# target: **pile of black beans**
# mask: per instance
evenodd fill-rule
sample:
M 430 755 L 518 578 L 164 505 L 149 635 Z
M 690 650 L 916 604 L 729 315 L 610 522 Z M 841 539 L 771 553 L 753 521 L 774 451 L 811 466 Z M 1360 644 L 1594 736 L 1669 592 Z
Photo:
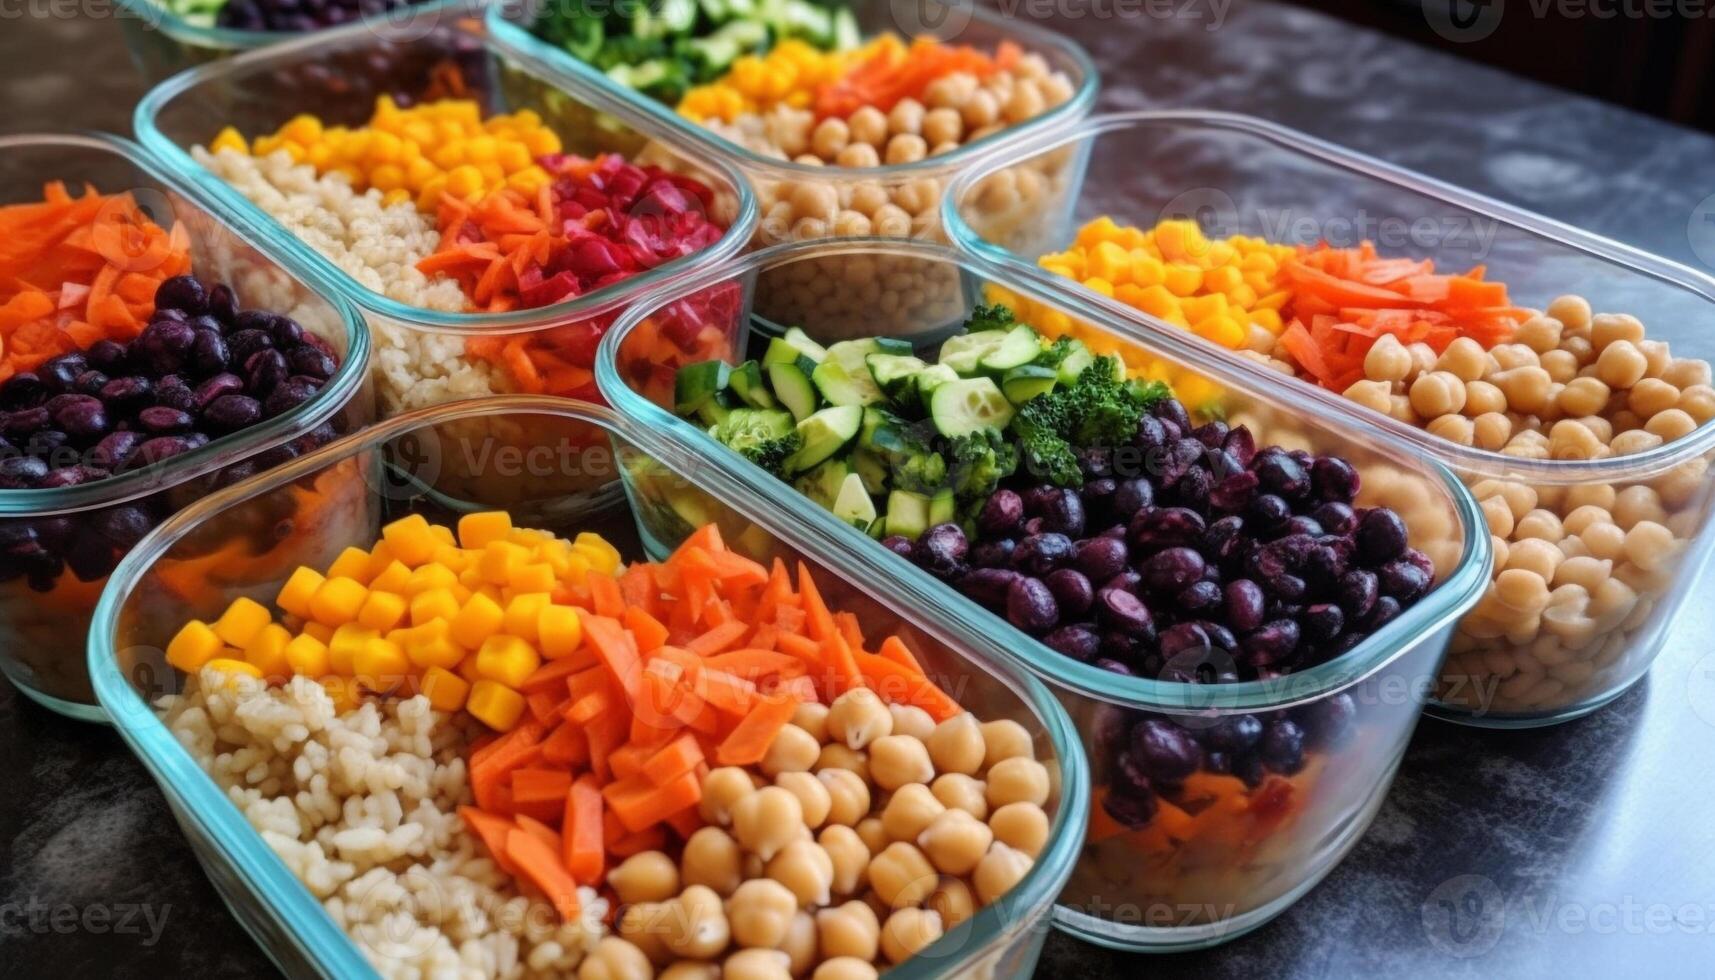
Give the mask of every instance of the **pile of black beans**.
M 1391 509 L 1355 507 L 1360 474 L 1344 459 L 1270 447 L 1258 449 L 1249 429 L 1216 421 L 1194 426 L 1183 404 L 1167 398 L 1141 420 L 1129 446 L 1081 447 L 1082 488 L 1070 489 L 1020 478 L 991 496 L 974 520 L 974 537 L 958 524 L 937 524 L 914 542 L 895 536 L 883 544 L 1067 656 L 1121 674 L 1197 684 L 1271 679 L 1314 666 L 1346 653 L 1425 594 L 1433 585 L 1433 564 L 1408 544 L 1406 524 Z M 1267 770 L 1289 774 L 1301 767 L 1305 745 L 1335 740 L 1351 719 L 1351 700 L 1329 699 L 1330 723 L 1294 717 L 1236 717 L 1210 728 L 1182 727 L 1164 717 L 1130 713 L 1123 737 L 1108 738 L 1116 785 L 1135 788 L 1116 803 L 1130 824 L 1155 808 L 1147 787 L 1169 788 L 1200 767 L 1239 775 L 1255 785 Z
M 222 27 L 243 30 L 302 32 L 341 25 L 416 3 L 423 0 L 229 0 L 217 14 L 216 23 Z
M 339 367 L 335 350 L 288 316 L 259 310 L 240 310 L 231 289 L 223 284 L 208 286 L 191 275 L 165 280 L 157 290 L 151 322 L 130 342 L 103 341 L 47 361 L 37 371 L 17 373 L 0 385 L 0 490 L 55 489 L 89 483 L 150 467 L 293 409 L 314 397 Z M 145 500 L 80 515 L 11 520 L 0 525 L 0 582 L 27 575 L 32 585 L 45 591 L 68 563 L 83 580 L 98 579 L 163 516 L 158 501 Z M 226 470 L 223 482 L 241 478 L 332 438 L 331 425 Z

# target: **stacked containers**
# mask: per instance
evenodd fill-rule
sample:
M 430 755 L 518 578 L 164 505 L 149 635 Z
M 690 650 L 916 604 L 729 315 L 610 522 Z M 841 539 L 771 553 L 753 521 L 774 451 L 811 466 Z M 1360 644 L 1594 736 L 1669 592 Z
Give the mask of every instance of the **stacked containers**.
M 86 559 L 89 545 L 124 551 L 166 515 L 228 483 L 294 455 L 299 448 L 366 425 L 375 417 L 368 379 L 370 346 L 357 312 L 319 273 L 271 256 L 280 253 L 266 233 L 213 211 L 183 183 L 169 176 L 135 145 L 110 137 L 27 135 L 0 139 L 0 201 L 40 201 L 45 182 L 55 179 L 113 194 L 128 190 L 158 226 L 181 224 L 188 233 L 194 276 L 230 284 L 244 307 L 286 313 L 327 344 L 339 360 L 338 369 L 317 394 L 295 408 L 171 459 L 94 482 L 51 489 L 0 489 L 0 529 L 10 549 L 0 587 L 0 669 L 30 697 L 62 713 L 87 720 L 101 720 L 82 657 L 67 649 L 67 638 L 83 635 L 113 562 Z M 233 539 L 234 550 L 188 545 L 167 569 L 189 582 L 284 566 L 268 534 Z M 277 517 L 309 532 L 337 532 L 349 509 L 344 490 L 304 484 L 277 498 Z M 25 564 L 25 551 L 40 560 Z
M 1679 265 L 1250 117 L 1166 110 L 1101 117 L 1041 138 L 1004 160 L 992 157 L 955 182 L 943 209 L 958 245 L 988 269 L 1096 307 L 1135 336 L 1175 331 L 1221 361 L 1235 356 L 1131 305 L 1043 269 L 1035 260 L 1071 243 L 1077 225 L 1103 214 L 1144 229 L 1168 218 L 1195 218 L 1212 239 L 1241 233 L 1288 245 L 1377 243 L 1384 255 L 1434 259 L 1443 268 L 1487 267 L 1487 278 L 1509 284 L 1515 303 L 1540 308 L 1565 292 L 1585 295 L 1597 310 L 1634 314 L 1646 324 L 1649 339 L 1669 341 L 1679 359 L 1711 352 L 1704 332 L 1715 281 Z M 1452 468 L 1480 499 L 1498 552 L 1496 572 L 1542 588 L 1521 609 L 1495 586 L 1458 629 L 1429 710 L 1440 717 L 1491 727 L 1532 727 L 1577 718 L 1616 698 L 1646 672 L 1709 553 L 1710 488 L 1705 476 L 1715 441 L 1715 427 L 1705 425 L 1683 438 L 1628 456 L 1528 458 L 1453 443 L 1399 420 L 1367 411 L 1364 416 Z M 983 200 L 1004 191 L 1015 168 L 1071 153 L 1096 171 L 1035 214 L 1000 217 Z M 1667 528 L 1668 547 L 1616 552 L 1581 539 L 1593 516 L 1608 539 L 1641 523 Z M 1323 411 L 1349 412 L 1355 403 L 1305 381 L 1288 381 L 1294 396 Z M 1533 569 L 1542 546 L 1510 547 L 1539 537 L 1580 561 Z M 1549 586 L 1569 597 L 1544 608 Z
M 942 617 L 933 604 L 878 588 L 865 554 L 852 554 L 680 443 L 610 410 L 553 399 L 510 397 L 436 407 L 398 417 L 202 501 L 170 521 L 123 562 L 96 615 L 87 657 L 101 704 L 158 781 L 199 858 L 235 914 L 284 972 L 345 976 L 369 975 L 371 960 L 389 955 L 384 945 L 360 951 L 162 724 L 155 701 L 164 680 L 180 676 L 164 662 L 163 647 L 184 620 L 215 615 L 239 595 L 270 601 L 297 563 L 325 566 L 343 547 L 371 542 L 381 524 L 410 511 L 442 523 L 457 517 L 419 489 L 435 483 L 444 459 L 429 447 L 453 446 L 476 452 L 467 438 L 477 420 L 507 417 L 532 430 L 554 432 L 568 449 L 558 465 L 612 473 L 615 467 L 644 472 L 678 498 L 746 517 L 733 545 L 751 554 L 806 562 L 831 606 L 857 612 L 868 625 L 908 630 L 930 676 L 957 678 L 960 702 L 987 718 L 1010 718 L 1025 726 L 1052 776 L 1050 841 L 1025 879 L 1003 897 L 891 973 L 909 979 L 979 975 L 1030 977 L 1040 953 L 1047 911 L 1071 872 L 1088 813 L 1088 771 L 1070 720 L 1042 685 L 1006 658 L 993 643 Z M 349 486 L 355 496 L 348 525 L 337 528 L 286 528 L 275 549 L 290 560 L 186 591 L 171 572 L 177 557 L 208 546 L 237 544 L 254 532 L 277 527 L 276 512 L 304 484 Z M 489 509 L 509 505 L 509 484 L 502 478 L 493 497 L 473 489 L 473 505 Z M 588 529 L 577 518 L 546 517 L 538 526 L 566 534 Z M 640 506 L 636 517 L 645 533 L 662 531 Z M 655 537 L 650 544 L 670 549 L 677 540 Z
M 1361 835 L 1384 797 L 1458 618 L 1478 599 L 1492 556 L 1475 504 L 1443 466 L 1416 458 L 1355 412 L 1309 412 L 1265 369 L 1215 360 L 1180 336 L 1124 334 L 1101 325 L 1105 318 L 1093 306 L 1022 282 L 994 278 L 985 265 L 930 243 L 862 241 L 794 244 L 767 249 L 723 268 L 704 270 L 643 300 L 605 337 L 598 370 L 603 391 L 621 412 L 706 454 L 706 465 L 777 501 L 785 512 L 849 551 L 869 568 L 870 578 L 938 609 L 973 637 L 1000 633 L 999 643 L 1050 684 L 1072 715 L 1090 755 L 1098 798 L 1123 782 L 1116 758 L 1128 731 L 1144 720 L 1166 718 L 1189 730 L 1222 724 L 1238 716 L 1350 714 L 1352 726 L 1298 775 L 1235 800 L 1233 820 L 1207 820 L 1190 829 L 1157 823 L 1129 831 L 1097 815 L 1079 865 L 1056 911 L 1056 922 L 1084 939 L 1127 948 L 1165 950 L 1210 946 L 1270 920 L 1317 882 Z M 1396 507 L 1412 530 L 1412 545 L 1434 557 L 1440 584 L 1429 596 L 1349 653 L 1315 669 L 1269 681 L 1204 686 L 1119 676 L 1054 652 L 928 576 L 673 414 L 671 372 L 651 362 L 641 337 L 684 304 L 734 310 L 729 318 L 708 325 L 722 333 L 727 361 L 740 361 L 753 338 L 751 316 L 769 287 L 800 263 L 842 269 L 847 277 L 867 276 L 883 265 L 958 283 L 963 302 L 952 323 L 976 302 L 1008 301 L 1083 334 L 1092 349 L 1116 352 L 1133 368 L 1159 364 L 1219 397 L 1230 421 L 1250 424 L 1259 446 L 1274 443 L 1345 456 L 1363 476 L 1361 503 Z M 648 540 L 668 546 L 690 528 L 712 519 L 739 534 L 747 518 L 636 471 L 625 473 Z M 931 346 L 946 337 L 949 318 L 940 311 L 924 318 L 875 312 L 861 330 Z M 832 326 L 812 318 L 797 323 L 813 339 L 824 343 L 847 336 L 854 324 L 836 315 Z
M 939 216 L 939 203 L 948 183 L 978 157 L 991 153 L 1009 157 L 1022 141 L 1088 115 L 1099 83 L 1095 68 L 1085 51 L 1064 37 L 969 5 L 933 2 L 920 9 L 873 0 L 852 4 L 864 37 L 886 32 L 912 36 L 929 34 L 988 52 L 1005 41 L 1042 56 L 1048 71 L 1064 76 L 1072 90 L 1068 99 L 1052 109 L 953 150 L 912 162 L 860 168 L 794 161 L 758 152 L 690 121 L 666 105 L 624 87 L 583 62 L 535 37 L 529 30 L 538 15 L 538 3 L 491 7 L 487 20 L 496 37 L 589 86 L 630 105 L 716 157 L 734 161 L 758 198 L 759 221 L 753 240 L 759 246 L 802 240 L 851 236 L 841 218 L 855 213 L 864 217 L 862 234 L 947 240 Z M 801 263 L 790 279 L 769 285 L 756 312 L 781 327 L 809 318 L 833 324 L 832 317 L 843 317 L 853 330 L 876 305 L 911 317 L 956 315 L 960 300 L 955 279 L 914 280 L 911 265 L 892 267 L 883 262 L 876 279 L 842 292 L 829 288 L 834 270 Z M 999 204 L 1011 211 L 1025 201 L 1076 194 L 1077 161 L 1070 158 L 1040 158 L 1014 185 L 1015 199 Z M 904 219 L 891 224 L 870 224 L 882 207 Z

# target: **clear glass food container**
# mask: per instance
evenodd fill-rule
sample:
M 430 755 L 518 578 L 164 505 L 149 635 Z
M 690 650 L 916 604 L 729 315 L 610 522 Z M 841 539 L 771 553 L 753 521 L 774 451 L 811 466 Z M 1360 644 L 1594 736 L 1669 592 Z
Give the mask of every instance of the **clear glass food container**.
M 932 243 L 873 240 L 789 244 L 750 254 L 728 267 L 705 270 L 638 303 L 605 339 L 598 371 L 604 391 L 621 412 L 706 454 L 708 461 L 867 563 L 871 580 L 930 605 L 1045 679 L 1071 714 L 1091 757 L 1095 789 L 1091 835 L 1055 915 L 1060 926 L 1086 940 L 1124 948 L 1155 951 L 1197 948 L 1225 941 L 1276 916 L 1325 875 L 1364 832 L 1383 799 L 1459 617 L 1479 598 L 1492 555 L 1475 503 L 1450 472 L 1350 410 L 1311 411 L 1271 373 L 1252 364 L 1213 359 L 1182 336 L 1117 331 L 1089 304 L 995 275 L 973 259 Z M 1269 681 L 1199 685 L 1119 675 L 1064 657 L 933 578 L 673 414 L 671 378 L 647 360 L 645 344 L 632 349 L 632 334 L 697 294 L 727 293 L 734 314 L 717 324 L 732 360 L 762 336 L 751 314 L 775 271 L 790 279 L 795 264 L 835 264 L 847 272 L 835 288 L 858 288 L 884 266 L 960 282 L 964 305 L 919 319 L 875 311 L 864 332 L 909 340 L 928 357 L 975 302 L 1006 302 L 1046 334 L 1073 332 L 1096 353 L 1117 353 L 1132 370 L 1169 378 L 1190 407 L 1250 426 L 1259 446 L 1274 444 L 1347 457 L 1363 475 L 1359 504 L 1392 506 L 1406 519 L 1413 545 L 1434 559 L 1439 584 L 1431 593 L 1356 648 L 1314 669 Z M 1232 777 L 1202 779 L 1180 808 L 1129 832 L 1104 813 L 1100 802 L 1119 778 L 1116 759 L 1131 730 L 1150 717 L 1191 729 L 1227 724 L 1238 716 L 1291 717 L 1309 730 L 1311 750 L 1303 770 L 1240 789 Z M 647 522 L 643 534 L 671 543 L 693 523 L 745 519 L 703 499 L 681 500 L 643 472 L 627 472 L 628 487 Z M 811 317 L 796 324 L 824 343 L 847 333 Z
M 593 380 L 594 348 L 600 335 L 637 296 L 700 263 L 717 261 L 742 249 L 754 222 L 754 199 L 736 169 L 699 151 L 666 126 L 606 91 L 554 75 L 537 57 L 491 37 L 480 21 L 467 18 L 436 25 L 426 33 L 404 27 L 355 25 L 183 73 L 154 89 L 138 106 L 135 125 L 143 143 L 246 219 L 266 228 L 300 260 L 320 271 L 363 309 L 377 346 L 373 366 L 382 417 L 425 405 L 529 388 L 496 352 L 515 344 L 544 347 L 565 367 L 544 375 L 540 393 L 587 399 L 598 397 Z M 366 121 L 378 93 L 418 96 L 458 94 L 480 100 L 486 114 L 534 110 L 559 134 L 566 151 L 587 156 L 610 151 L 695 177 L 714 192 L 709 216 L 728 229 L 716 244 L 560 304 L 500 313 L 445 312 L 414 306 L 383 295 L 322 254 L 191 157 L 191 147 L 205 145 L 227 124 L 248 136 L 275 130 L 298 113 L 313 112 L 331 124 Z M 618 485 L 567 475 L 524 481 L 518 500 L 577 492 L 592 509 L 616 502 Z M 696 332 L 666 329 L 657 356 L 666 364 L 703 358 Z M 502 420 L 479 423 L 512 452 L 525 452 L 540 440 Z M 457 475 L 448 471 L 442 483 L 449 491 Z
M 1146 335 L 1177 328 L 1125 303 L 1044 270 L 1035 260 L 1070 244 L 1080 225 L 1100 215 L 1146 228 L 1167 217 L 1196 218 L 1209 236 L 1252 235 L 1287 244 L 1350 246 L 1372 239 L 1382 254 L 1434 259 L 1438 268 L 1486 267 L 1487 279 L 1507 283 L 1514 304 L 1540 309 L 1562 293 L 1583 295 L 1597 312 L 1633 313 L 1653 340 L 1668 341 L 1676 358 L 1715 356 L 1708 330 L 1715 279 L 1670 261 L 1251 117 L 1194 111 L 1161 111 L 1099 116 L 1037 141 L 1004 159 L 990 158 L 957 181 L 944 204 L 945 217 L 959 246 L 997 274 L 1025 278 L 1099 309 L 1115 323 Z M 1712 485 L 1706 474 L 1715 445 L 1715 426 L 1705 424 L 1689 435 L 1639 454 L 1601 458 L 1523 458 L 1450 442 L 1306 381 L 1288 380 L 1294 396 L 1318 411 L 1354 409 L 1449 467 L 1475 492 L 1497 537 L 1495 574 L 1532 567 L 1527 557 L 1513 562 L 1502 548 L 1532 536 L 1565 546 L 1590 513 L 1572 515 L 1594 503 L 1624 532 L 1646 519 L 1672 532 L 1667 549 L 1572 545 L 1568 557 L 1589 554 L 1595 563 L 1560 564 L 1546 584 L 1584 587 L 1588 600 L 1515 608 L 1492 587 L 1455 636 L 1429 711 L 1441 718 L 1487 727 L 1518 728 L 1554 724 L 1587 714 L 1619 696 L 1646 673 L 1708 557 Z M 1025 221 L 997 221 L 978 203 L 1011 168 L 1070 153 L 1086 159 L 1090 178 Z M 1179 330 L 1210 356 L 1228 360 L 1233 353 Z
M 0 137 L 0 204 L 41 201 L 44 182 L 63 179 L 73 189 L 87 183 L 103 193 L 132 192 L 139 206 L 164 228 L 178 221 L 189 234 L 194 275 L 231 285 L 242 307 L 286 313 L 329 344 L 341 361 L 338 371 L 314 397 L 290 411 L 149 467 L 95 482 L 53 489 L 0 490 L 0 532 L 5 553 L 0 559 L 0 670 L 29 697 L 60 713 L 85 720 L 101 720 L 83 658 L 77 650 L 114 563 L 148 529 L 191 501 L 341 433 L 356 430 L 374 420 L 373 397 L 368 384 L 369 339 L 355 308 L 318 274 L 277 258 L 263 236 L 206 205 L 132 143 L 110 136 L 38 134 Z M 165 570 L 182 582 L 194 582 L 217 562 L 247 563 L 266 545 L 261 538 L 256 549 L 227 552 L 206 542 L 191 544 Z M 313 529 L 344 506 L 337 494 L 307 494 L 277 517 Z
M 209 24 L 198 23 L 169 9 L 159 0 L 115 0 L 121 9 L 116 18 L 133 62 L 147 81 L 157 82 L 184 69 L 254 49 L 304 37 L 304 32 L 258 31 L 215 26 L 211 15 Z M 397 24 L 411 24 L 420 30 L 438 22 L 439 18 L 456 15 L 475 6 L 474 0 L 433 0 L 380 15 L 378 19 Z
M 1054 782 L 1049 843 L 1027 876 L 1013 891 L 889 974 L 904 978 L 983 976 L 1028 978 L 1036 966 L 1052 902 L 1072 870 L 1088 811 L 1088 769 L 1069 718 L 1041 683 L 918 598 L 878 586 L 866 559 L 804 524 L 680 442 L 605 408 L 541 397 L 511 396 L 441 406 L 400 416 L 201 501 L 166 523 L 123 561 L 97 612 L 87 654 L 101 704 L 161 787 L 205 869 L 234 913 L 279 967 L 289 975 L 369 976 L 378 950 L 359 951 L 160 721 L 158 697 L 176 691 L 181 677 L 164 662 L 164 645 L 186 618 L 213 616 L 241 594 L 269 602 L 297 563 L 326 565 L 343 547 L 371 543 L 383 522 L 414 511 L 442 524 L 458 517 L 415 489 L 434 482 L 443 458 L 434 446 L 481 452 L 467 437 L 472 421 L 501 415 L 558 436 L 548 467 L 612 473 L 618 468 L 646 469 L 678 499 L 749 516 L 730 544 L 757 557 L 776 556 L 806 562 L 831 607 L 852 610 L 877 629 L 905 631 L 932 676 L 983 718 L 1015 718 L 1030 732 Z M 179 555 L 217 542 L 235 545 L 277 527 L 276 511 L 295 502 L 304 486 L 349 486 L 357 497 L 336 525 L 275 534 L 271 565 L 204 581 L 196 592 L 182 590 L 171 568 Z M 576 515 L 543 513 L 535 525 L 568 535 L 588 529 L 611 537 L 630 560 L 647 557 L 624 545 L 628 531 Z M 509 499 L 503 472 L 496 497 L 477 499 L 485 507 L 506 507 Z M 642 549 L 652 555 L 675 542 L 656 536 Z M 639 509 L 639 525 L 660 531 Z
M 950 152 L 909 163 L 860 168 L 803 164 L 758 152 L 679 115 L 674 108 L 623 86 L 580 60 L 534 36 L 528 29 L 535 22 L 540 0 L 492 5 L 487 20 L 495 35 L 517 49 L 533 52 L 545 64 L 629 103 L 717 158 L 735 163 L 757 195 L 759 218 L 753 241 L 758 247 L 803 240 L 851 236 L 840 228 L 841 216 L 859 212 L 870 230 L 856 233 L 947 241 L 939 215 L 940 197 L 952 178 L 979 156 L 991 153 L 1005 156 L 1027 139 L 1088 115 L 1098 90 L 1098 73 L 1088 54 L 1066 37 L 970 3 L 929 0 L 908 5 L 878 0 L 858 0 L 851 5 L 865 37 L 889 31 L 906 36 L 931 34 L 945 41 L 989 50 L 1006 41 L 1042 55 L 1050 71 L 1063 73 L 1072 85 L 1072 96 L 1057 107 Z M 851 324 L 861 323 L 869 311 L 851 297 L 806 294 L 802 289 L 770 289 L 757 313 L 782 326 L 816 314 L 832 329 L 834 308 Z M 1069 157 L 1043 160 L 1015 182 L 1015 197 L 1027 200 L 1069 192 L 1075 196 L 1078 161 Z M 923 297 L 904 297 L 927 308 L 957 299 L 954 280 L 925 283 Z M 801 267 L 798 281 L 837 275 L 837 269 Z M 880 204 L 897 208 L 882 225 Z M 1003 203 L 1008 209 L 1019 206 L 1016 199 Z

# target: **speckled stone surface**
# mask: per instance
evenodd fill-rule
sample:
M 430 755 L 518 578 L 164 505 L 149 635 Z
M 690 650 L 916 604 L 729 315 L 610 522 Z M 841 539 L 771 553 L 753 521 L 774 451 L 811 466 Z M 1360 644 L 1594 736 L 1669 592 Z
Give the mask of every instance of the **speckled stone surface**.
M 1274 923 L 1213 951 L 1154 958 L 1121 955 L 1050 935 L 1038 975 L 1222 978 L 1391 976 L 1520 977 L 1631 975 L 1704 978 L 1715 972 L 1715 766 L 1708 748 L 1715 734 L 1715 621 L 1708 604 L 1693 601 L 1647 681 L 1591 719 L 1532 733 L 1479 733 L 1428 721 L 1420 728 L 1380 817 L 1341 867 Z M 1087 15 L 1055 22 L 1089 47 L 1105 75 L 1105 108 L 1200 106 L 1252 112 L 1683 261 L 1715 260 L 1715 229 L 1694 219 L 1715 184 L 1715 141 L 1344 25 L 1305 10 L 1258 3 L 1182 0 L 1166 5 L 1201 17 L 1103 19 L 1089 12 L 1117 5 L 1067 0 L 1060 7 Z M 269 974 L 270 965 L 221 907 L 149 778 L 112 733 L 50 716 L 0 684 L 0 976 L 248 976 Z M 0 128 L 129 128 L 130 109 L 140 90 L 110 20 L 0 20 Z

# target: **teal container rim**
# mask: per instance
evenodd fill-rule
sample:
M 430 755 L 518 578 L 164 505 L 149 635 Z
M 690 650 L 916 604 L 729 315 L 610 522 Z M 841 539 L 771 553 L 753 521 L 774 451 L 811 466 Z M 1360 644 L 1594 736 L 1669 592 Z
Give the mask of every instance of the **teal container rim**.
M 141 21 L 147 29 L 154 30 L 179 43 L 217 51 L 246 51 L 312 35 L 319 36 L 331 28 L 308 31 L 249 30 L 193 23 L 177 12 L 168 8 L 161 0 L 115 0 L 130 18 Z M 462 12 L 475 16 L 484 0 L 431 0 L 429 2 L 402 7 L 363 18 L 356 23 L 416 24 L 420 18 L 438 19 L 442 14 Z
M 35 146 L 112 154 L 183 197 L 270 260 L 336 311 L 344 330 L 345 353 L 336 373 L 313 398 L 283 414 L 213 440 L 204 447 L 149 467 L 90 483 L 54 489 L 0 490 L 0 516 L 41 516 L 115 505 L 170 488 L 302 435 L 331 418 L 360 391 L 368 376 L 372 339 L 357 308 L 316 269 L 305 267 L 267 243 L 267 234 L 241 216 L 227 211 L 169 172 L 146 149 L 122 137 L 96 132 L 28 133 L 0 136 L 0 154 Z
M 767 496 L 800 521 L 846 546 L 871 580 L 888 582 L 917 602 L 937 608 L 971 637 L 980 637 L 989 656 L 1020 662 L 1048 683 L 1089 698 L 1136 709 L 1180 713 L 1209 710 L 1251 712 L 1274 710 L 1312 701 L 1362 681 L 1404 655 L 1418 638 L 1449 626 L 1479 600 L 1489 581 L 1493 547 L 1480 509 L 1465 485 L 1440 461 L 1423 457 L 1388 431 L 1336 404 L 1320 416 L 1337 420 L 1346 432 L 1440 483 L 1451 500 L 1463 533 L 1461 563 L 1432 592 L 1349 652 L 1310 669 L 1273 679 L 1204 686 L 1115 674 L 1058 653 L 900 557 L 712 439 L 709 434 L 636 394 L 618 372 L 618 354 L 630 331 L 667 303 L 784 261 L 834 254 L 904 255 L 948 263 L 986 277 L 994 271 L 949 247 L 916 240 L 862 238 L 790 243 L 755 251 L 723 267 L 707 269 L 639 300 L 602 338 L 595 363 L 598 389 L 615 409 L 695 451 L 753 493 Z M 1215 361 L 1183 331 L 1141 334 L 1140 340 L 1231 387 L 1263 394 L 1285 407 L 1299 394 L 1266 368 L 1243 360 Z M 1036 282 L 1008 282 L 1009 287 L 1032 299 L 1057 306 L 1075 317 L 1112 330 L 1112 317 L 1074 295 L 1049 293 Z
M 1051 50 L 1075 67 L 1080 76 L 1073 97 L 1058 107 L 949 152 L 910 163 L 861 168 L 804 164 L 758 153 L 678 114 L 675 108 L 619 84 L 576 57 L 545 42 L 511 19 L 517 0 L 501 0 L 489 6 L 486 18 L 490 30 L 516 48 L 532 51 L 562 72 L 624 101 L 686 137 L 748 168 L 772 172 L 782 179 L 904 180 L 956 171 L 981 156 L 1006 149 L 1023 140 L 1045 134 L 1089 114 L 1100 88 L 1099 70 L 1084 48 L 1059 33 L 1033 25 L 1018 24 L 969 0 L 910 0 L 965 11 L 969 19 L 1011 34 L 1029 51 Z
M 1097 308 L 1126 336 L 1155 342 L 1161 334 L 1181 334 L 1221 361 L 1241 361 L 1233 352 L 1046 270 L 1006 248 L 984 240 L 963 218 L 958 204 L 982 178 L 1024 159 L 1139 124 L 1192 124 L 1263 139 L 1290 151 L 1399 188 L 1458 207 L 1648 278 L 1677 287 L 1715 304 L 1715 278 L 1686 265 L 1341 146 L 1285 126 L 1244 114 L 1191 109 L 1183 110 L 1143 110 L 1093 116 L 1013 148 L 1003 157 L 989 154 L 955 178 L 941 202 L 941 219 L 954 246 L 997 274 L 1026 279 L 1049 294 Z M 1328 389 L 1296 377 L 1276 374 L 1296 397 L 1313 399 L 1324 410 L 1354 413 L 1462 471 L 1560 485 L 1600 482 L 1632 482 L 1715 450 L 1715 421 L 1705 423 L 1688 436 L 1635 454 L 1594 459 L 1529 459 L 1452 443 L 1416 427 L 1363 407 Z
M 1010 689 L 1040 722 L 1054 751 L 1060 779 L 1059 795 L 1046 845 L 1023 880 L 998 901 L 980 910 L 971 920 L 888 973 L 904 980 L 927 980 L 957 975 L 994 942 L 1045 917 L 1076 866 L 1090 812 L 1091 778 L 1081 739 L 1067 712 L 1044 683 L 1011 661 L 988 657 L 986 647 L 934 608 L 882 587 L 879 580 L 866 578 L 841 543 L 806 527 L 693 450 L 616 411 L 591 404 L 538 396 L 497 396 L 438 405 L 399 415 L 200 500 L 164 521 L 119 563 L 94 612 L 86 650 L 97 701 L 115 728 L 176 805 L 180 819 L 191 821 L 220 851 L 246 888 L 280 917 L 299 954 L 328 976 L 374 975 L 356 945 L 172 735 L 123 674 L 113 642 L 124 601 L 142 575 L 177 542 L 222 510 L 310 475 L 335 461 L 382 446 L 395 436 L 414 429 L 511 412 L 546 415 L 595 424 L 666 465 L 679 476 L 738 506 L 780 539 L 883 604 L 894 609 Z
M 198 86 L 215 83 L 256 66 L 319 60 L 322 48 L 362 35 L 379 42 L 410 44 L 425 34 L 413 25 L 361 22 L 323 31 L 180 72 L 157 84 L 138 102 L 132 121 L 140 142 L 182 178 L 250 222 L 267 229 L 277 248 L 294 256 L 300 264 L 316 269 L 365 311 L 416 330 L 475 335 L 502 334 L 548 328 L 600 316 L 631 303 L 638 296 L 705 263 L 723 261 L 747 246 L 760 212 L 751 187 L 735 167 L 685 142 L 683 135 L 599 87 L 590 86 L 541 60 L 535 53 L 515 47 L 483 28 L 472 29 L 456 19 L 451 28 L 480 43 L 489 54 L 520 64 L 560 92 L 621 120 L 625 125 L 679 155 L 719 173 L 736 196 L 736 215 L 713 245 L 588 293 L 553 305 L 498 313 L 443 312 L 417 307 L 388 298 L 362 284 L 228 184 L 194 160 L 155 124 L 160 111 L 173 99 Z

